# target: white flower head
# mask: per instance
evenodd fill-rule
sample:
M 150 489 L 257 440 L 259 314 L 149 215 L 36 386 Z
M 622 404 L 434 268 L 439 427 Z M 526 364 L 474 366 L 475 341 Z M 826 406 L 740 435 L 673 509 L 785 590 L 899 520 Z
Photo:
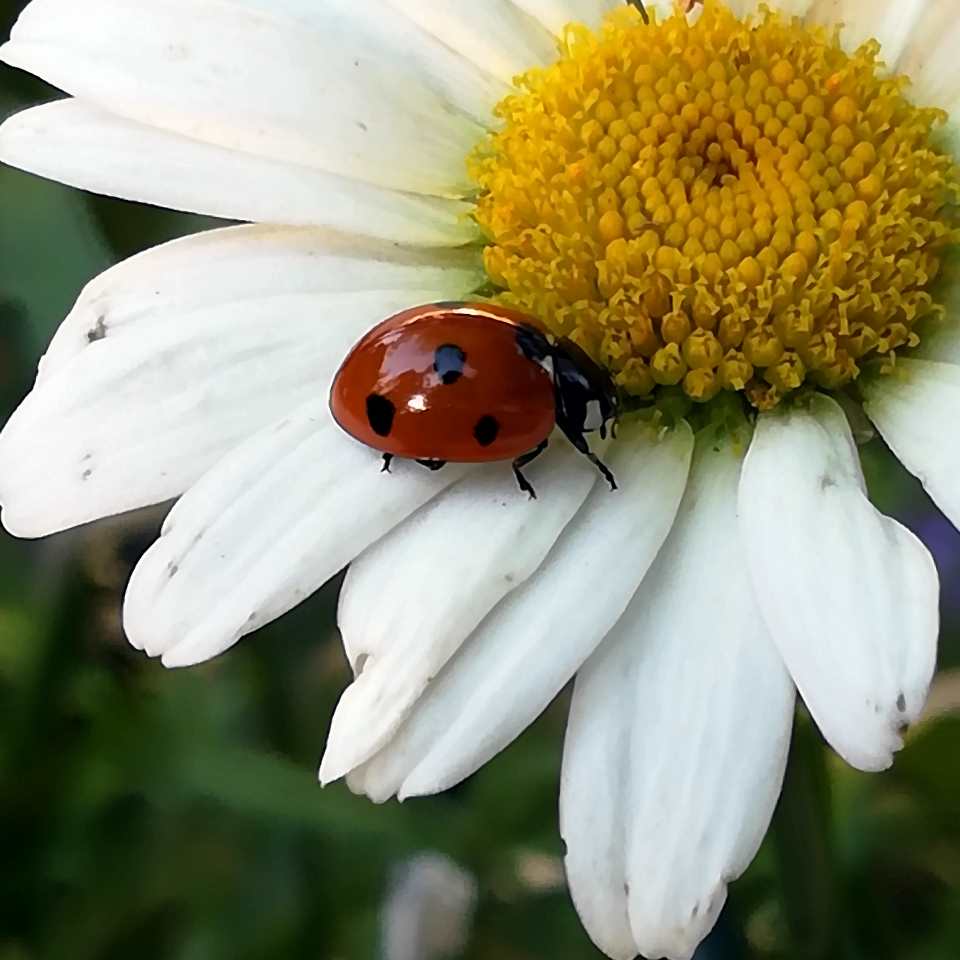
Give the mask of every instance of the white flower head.
M 203 662 L 293 607 L 349 563 L 338 619 L 355 678 L 338 705 L 320 772 L 380 801 L 432 793 L 456 784 L 511 742 L 576 675 L 563 764 L 559 817 L 571 893 L 590 936 L 610 958 L 690 958 L 761 842 L 781 786 L 797 690 L 829 743 L 856 768 L 884 770 L 922 708 L 935 662 L 938 578 L 924 545 L 869 503 L 845 408 L 855 401 L 951 520 L 959 524 L 960 287 L 956 281 L 957 128 L 946 117 L 960 107 L 956 17 L 948 0 L 798 0 L 635 6 L 609 0 L 490 0 L 442 5 L 421 0 L 32 0 L 0 55 L 71 94 L 10 118 L 0 129 L 0 160 L 82 189 L 254 223 L 210 232 L 147 251 L 92 280 L 52 341 L 33 390 L 0 434 L 0 498 L 7 530 L 30 538 L 179 496 L 128 587 L 123 620 L 132 643 L 171 667 Z M 629 412 L 602 452 L 621 488 L 612 493 L 587 461 L 561 439 L 529 469 L 539 500 L 517 491 L 508 464 L 452 465 L 433 473 L 406 461 L 381 475 L 378 454 L 345 435 L 330 418 L 329 384 L 349 348 L 378 321 L 416 304 L 484 297 L 524 312 L 582 349 L 614 377 Z

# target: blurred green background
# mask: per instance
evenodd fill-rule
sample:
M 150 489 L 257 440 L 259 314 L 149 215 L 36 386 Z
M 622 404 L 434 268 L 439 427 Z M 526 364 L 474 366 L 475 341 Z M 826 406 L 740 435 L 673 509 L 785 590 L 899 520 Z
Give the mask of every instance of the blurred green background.
M 430 850 L 445 854 L 465 872 L 460 882 L 476 891 L 475 912 L 465 917 L 466 945 L 452 955 L 473 960 L 584 960 L 599 957 L 580 927 L 563 885 L 556 808 L 565 696 L 518 742 L 461 787 L 444 796 L 377 808 L 338 785 L 321 791 L 314 776 L 334 704 L 349 676 L 334 627 L 337 582 L 215 663 L 171 673 L 127 647 L 118 622 L 122 592 L 132 565 L 157 531 L 163 511 L 149 512 L 32 544 L 0 535 L 0 857 L 0 960 L 222 960 L 277 958 L 425 960 L 416 953 L 386 952 L 381 919 L 392 890 L 394 921 L 437 906 L 421 897 L 409 859 Z M 854 772 L 838 761 L 800 717 L 786 788 L 762 854 L 732 892 L 720 925 L 697 959 L 956 960 L 960 952 L 960 538 L 877 440 L 863 450 L 875 502 L 914 528 L 934 550 L 943 579 L 941 669 L 929 710 L 891 772 L 874 777 Z M 0 409 L 4 419 L 30 387 L 37 358 L 84 283 L 104 267 L 158 242 L 215 225 L 212 221 L 90 196 L 0 166 Z M 0 117 L 57 95 L 34 80 L 5 67 L 0 74 Z M 21 3 L 0 0 L 0 35 L 6 35 Z

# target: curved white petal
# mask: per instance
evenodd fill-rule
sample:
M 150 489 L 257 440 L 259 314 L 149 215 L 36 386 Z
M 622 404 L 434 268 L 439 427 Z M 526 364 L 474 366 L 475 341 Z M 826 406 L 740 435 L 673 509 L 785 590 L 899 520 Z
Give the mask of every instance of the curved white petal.
M 909 41 L 913 30 L 926 7 L 931 6 L 930 0 L 814 0 L 808 13 L 808 20 L 828 25 L 843 24 L 841 39 L 845 48 L 852 51 L 868 40 L 875 39 L 881 43 L 880 59 L 892 70 L 897 69 L 899 60 Z
M 574 22 L 583 23 L 591 27 L 598 26 L 604 14 L 608 11 L 622 6 L 621 0 L 514 0 L 515 5 L 539 21 L 549 30 L 559 36 L 565 26 Z M 650 6 L 657 6 L 657 0 Z
M 459 195 L 469 188 L 463 161 L 490 120 L 492 107 L 506 91 L 505 86 L 477 69 L 380 0 L 221 0 L 215 3 L 174 0 L 33 0 L 21 15 L 0 55 L 7 63 L 28 70 L 68 92 L 130 119 L 241 152 L 329 171 L 389 187 L 430 194 Z
M 338 621 L 347 654 L 357 677 L 338 702 L 319 776 L 326 782 L 339 778 L 385 746 L 429 684 L 489 611 L 506 595 L 532 576 L 589 492 L 598 474 L 594 467 L 563 439 L 526 470 L 539 498 L 533 501 L 520 490 L 507 464 L 495 464 L 450 489 L 369 550 L 352 565 L 341 592 Z
M 476 288 L 485 279 L 477 250 L 419 250 L 314 229 L 270 226 L 239 226 L 214 230 L 166 243 L 115 265 L 90 282 L 55 335 L 40 366 L 41 381 L 105 337 L 152 337 L 163 331 L 190 331 L 197 313 L 231 304 L 291 295 L 321 295 L 382 290 L 402 292 L 404 307 L 419 303 L 418 298 L 453 300 Z M 269 323 L 263 327 L 266 336 L 287 321 L 284 313 L 275 306 L 268 309 Z M 336 322 L 341 314 L 317 314 L 313 329 L 320 333 L 330 320 Z
M 0 161 L 59 182 L 111 196 L 228 219 L 319 226 L 402 243 L 456 246 L 477 239 L 477 228 L 468 217 L 470 206 L 460 201 L 402 193 L 289 162 L 242 153 L 128 120 L 73 98 L 38 106 L 15 115 L 0 126 Z
M 408 292 L 387 292 L 263 297 L 249 302 L 222 303 L 198 312 L 178 315 L 176 323 L 129 336 L 108 336 L 95 341 L 58 371 L 42 379 L 9 420 L 0 437 L 0 499 L 4 526 L 17 537 L 39 536 L 177 496 L 239 441 L 314 396 L 326 397 L 333 373 L 354 342 L 374 323 L 410 304 Z
M 659 441 L 638 430 L 610 448 L 609 461 L 622 489 L 612 494 L 602 482 L 596 485 L 583 508 L 570 523 L 536 575 L 497 606 L 425 692 L 409 718 L 389 744 L 348 779 L 350 786 L 381 802 L 396 792 L 401 798 L 444 790 L 469 775 L 513 740 L 547 706 L 612 627 L 626 607 L 668 533 L 685 484 L 692 445 L 690 430 L 684 425 Z
M 654 565 L 623 617 L 577 677 L 564 751 L 560 808 L 561 832 L 567 846 L 566 867 L 573 900 L 593 941 L 612 958 L 631 960 L 638 955 L 687 960 L 713 926 L 726 898 L 726 885 L 747 867 L 762 840 L 779 794 L 789 741 L 794 698 L 793 686 L 760 617 L 750 585 L 735 513 L 740 459 L 726 444 L 716 449 L 710 440 L 698 444 L 689 486 L 672 531 Z
M 960 408 L 960 368 L 957 364 L 898 358 L 896 375 L 864 379 L 862 383 L 866 412 L 896 456 L 921 482 L 932 498 L 955 526 L 960 527 L 960 436 L 957 429 L 957 412 Z
M 750 570 L 761 610 L 803 698 L 826 738 L 849 763 L 864 770 L 885 769 L 902 744 L 901 731 L 920 714 L 934 667 L 938 626 L 938 581 L 931 555 L 907 529 L 876 511 L 867 498 L 855 446 L 843 412 L 833 400 L 818 395 L 808 408 L 760 416 L 744 467 L 739 496 L 739 507 Z
M 52 341 L 36 386 L 0 435 L 0 498 L 9 530 L 33 537 L 179 494 L 234 444 L 313 396 L 324 395 L 336 365 L 363 330 L 390 314 L 418 302 L 454 298 L 475 286 L 479 275 L 473 252 L 412 250 L 297 228 L 235 227 L 180 240 L 146 252 L 105 272 L 89 284 Z
M 192 665 L 222 653 L 239 639 L 300 603 L 356 556 L 437 493 L 462 476 L 466 469 L 456 464 L 434 473 L 411 462 L 398 462 L 391 473 L 381 473 L 379 455 L 346 436 L 332 421 L 325 399 L 313 401 L 239 445 L 189 490 L 170 512 L 161 535 L 135 569 L 125 597 L 124 627 L 132 643 L 170 666 Z
M 522 12 L 512 0 L 486 0 L 482 3 L 432 3 L 421 0 L 385 0 L 389 5 L 397 9 L 428 33 L 453 49 L 467 60 L 506 83 L 511 83 L 514 77 L 536 66 L 546 65 L 556 59 L 557 51 L 552 35 L 538 22 Z
M 957 51 L 960 47 L 960 19 L 955 4 L 942 0 L 920 3 L 921 12 L 907 38 L 903 52 L 897 64 L 898 71 L 905 73 L 911 80 L 911 97 L 922 105 L 939 106 L 955 112 L 960 106 L 960 73 L 957 69 Z

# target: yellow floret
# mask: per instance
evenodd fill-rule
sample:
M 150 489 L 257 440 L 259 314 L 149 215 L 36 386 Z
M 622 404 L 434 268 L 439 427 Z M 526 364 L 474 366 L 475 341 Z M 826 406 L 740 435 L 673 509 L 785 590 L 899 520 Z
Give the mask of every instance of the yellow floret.
M 646 25 L 632 7 L 611 12 L 597 34 L 575 24 L 566 30 L 556 64 L 527 73 L 496 111 L 503 124 L 470 157 L 469 170 L 479 189 L 474 216 L 488 238 L 484 261 L 498 301 L 530 312 L 557 335 L 571 338 L 608 369 L 625 392 L 640 397 L 677 385 L 696 401 L 710 400 L 719 390 L 739 391 L 764 410 L 808 381 L 826 390 L 843 387 L 872 359 L 891 369 L 897 351 L 917 344 L 917 324 L 942 310 L 927 291 L 946 248 L 957 241 L 958 169 L 930 140 L 946 115 L 910 104 L 906 79 L 886 76 L 874 41 L 847 56 L 834 34 L 762 8 L 754 18 L 738 19 L 721 3 L 709 0 L 696 24 L 679 15 Z

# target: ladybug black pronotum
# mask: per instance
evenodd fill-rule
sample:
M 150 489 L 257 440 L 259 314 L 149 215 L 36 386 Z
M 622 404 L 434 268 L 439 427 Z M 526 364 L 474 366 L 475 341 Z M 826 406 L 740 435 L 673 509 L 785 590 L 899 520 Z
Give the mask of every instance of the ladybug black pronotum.
M 384 470 L 395 456 L 412 459 L 435 471 L 449 462 L 469 463 L 510 460 L 520 488 L 535 497 L 534 491 L 521 469 L 545 450 L 555 424 L 581 453 L 588 457 L 615 490 L 614 476 L 587 445 L 586 434 L 596 430 L 605 438 L 609 424 L 615 424 L 618 408 L 615 390 L 608 376 L 583 351 L 568 341 L 555 341 L 523 313 L 488 303 L 432 303 L 403 311 L 374 327 L 351 351 L 334 378 L 330 401 L 333 418 L 349 435 L 384 454 Z

